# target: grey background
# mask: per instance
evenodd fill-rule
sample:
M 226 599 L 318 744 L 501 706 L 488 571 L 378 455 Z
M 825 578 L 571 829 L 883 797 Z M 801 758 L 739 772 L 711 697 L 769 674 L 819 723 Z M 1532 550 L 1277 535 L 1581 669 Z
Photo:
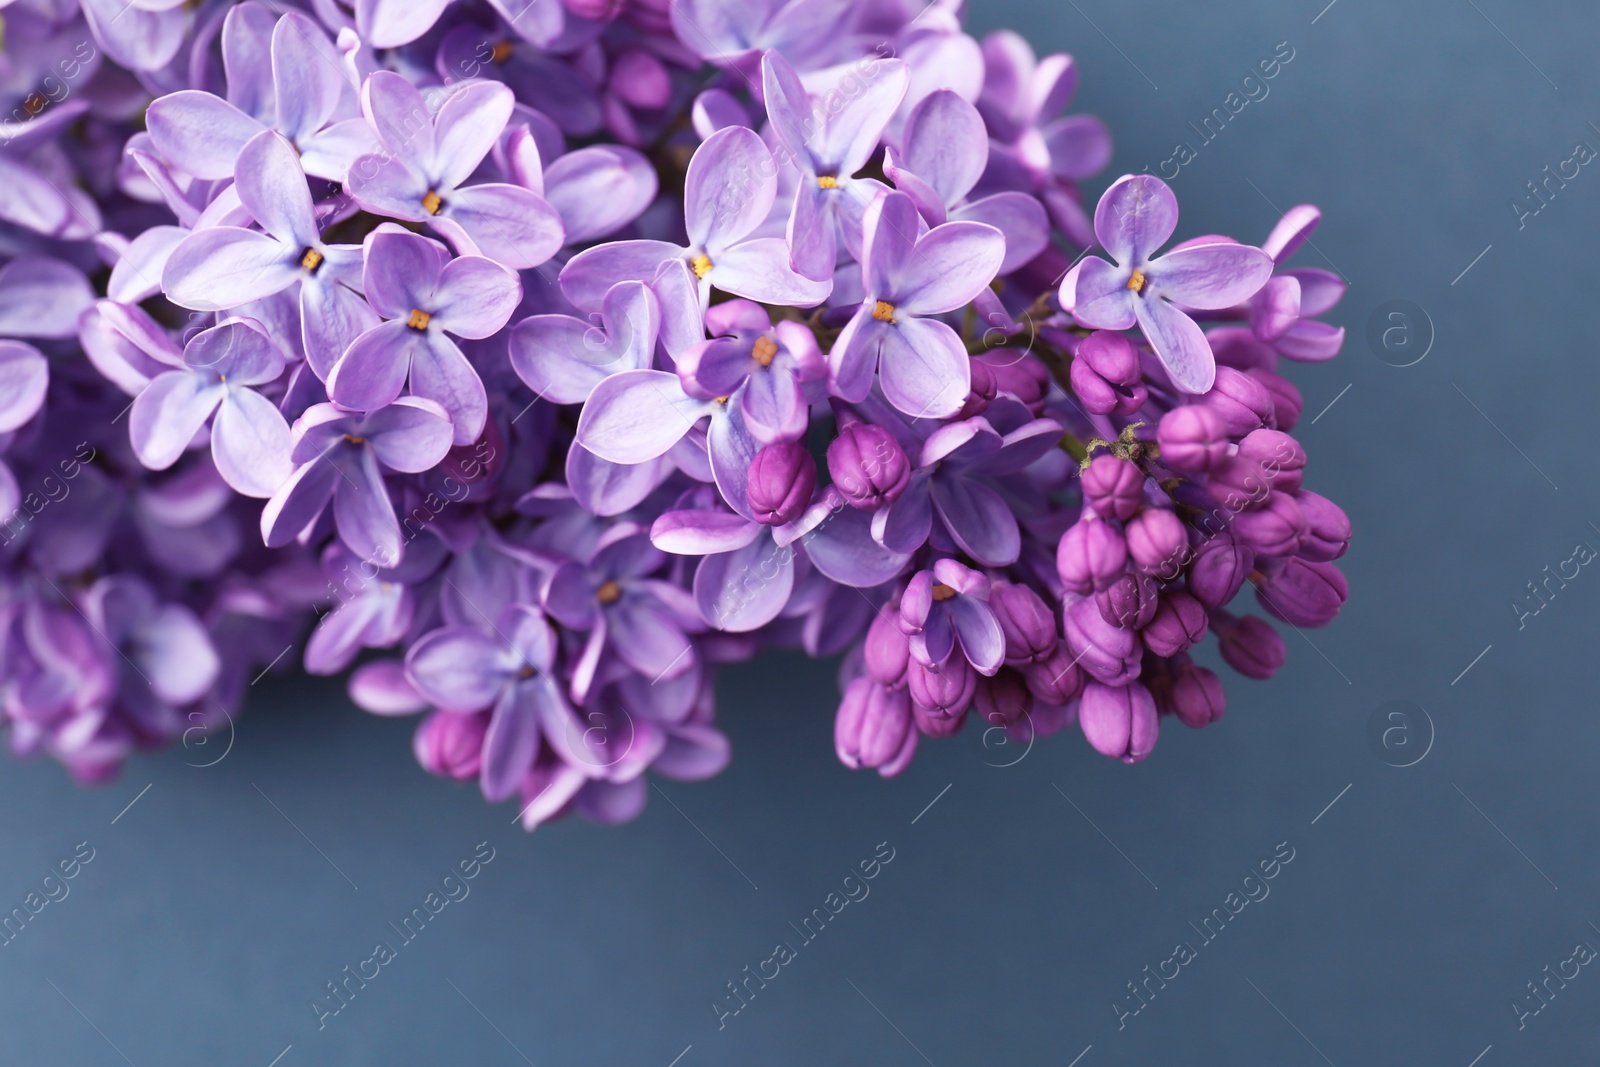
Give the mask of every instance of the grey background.
M 1305 200 L 1325 208 L 1325 224 L 1296 262 L 1337 267 L 1352 284 L 1334 319 L 1351 331 L 1338 361 L 1291 369 L 1305 396 L 1311 486 L 1349 509 L 1358 537 L 1345 562 L 1355 596 L 1332 628 L 1288 639 L 1292 660 L 1271 684 L 1230 680 L 1227 718 L 1199 734 L 1169 725 L 1152 759 L 1132 769 L 1099 757 L 1075 734 L 1040 743 L 1019 762 L 972 727 L 958 740 L 924 745 L 908 774 L 889 782 L 844 771 L 831 754 L 832 666 L 775 654 L 726 675 L 720 716 L 736 747 L 732 769 L 705 785 L 664 784 L 641 819 L 615 830 L 574 820 L 526 835 L 470 788 L 427 778 L 409 757 L 410 723 L 373 719 L 350 708 L 336 684 L 262 685 L 225 760 L 197 747 L 137 761 L 110 788 L 82 791 L 49 763 L 0 769 L 0 904 L 9 909 L 82 840 L 96 858 L 0 957 L 0 1061 L 22 1064 L 350 1064 L 354 1063 L 715 1064 L 1210 1063 L 1483 1065 L 1594 1061 L 1600 1053 L 1600 975 L 1587 968 L 1520 1032 L 1510 1002 L 1583 939 L 1600 947 L 1600 806 L 1595 801 L 1595 612 L 1600 579 L 1585 570 L 1520 631 L 1509 604 L 1584 539 L 1597 546 L 1595 332 L 1600 171 L 1590 165 L 1520 231 L 1507 202 L 1581 140 L 1600 147 L 1596 22 L 1591 4 L 1497 0 L 1176 3 L 976 1 L 974 29 L 1008 24 L 1081 60 L 1083 82 L 1074 107 L 1104 116 L 1118 138 L 1115 173 L 1153 166 L 1281 40 L 1296 58 L 1173 183 L 1185 211 L 1179 237 L 1217 231 L 1259 241 L 1284 207 Z M 473 886 L 320 1032 L 308 1002 L 484 839 L 497 851 Z M 720 1033 L 709 1003 L 885 840 L 896 854 L 870 889 Z M 1296 857 L 1222 936 L 1120 1031 L 1112 1003 L 1235 887 L 1247 869 L 1287 840 Z M 1398 369 L 1379 359 L 1363 336 L 1376 307 L 1403 298 L 1425 309 L 1437 338 L 1422 363 Z M 1397 770 L 1367 743 L 1368 717 L 1391 699 L 1425 707 L 1437 734 L 1424 760 Z

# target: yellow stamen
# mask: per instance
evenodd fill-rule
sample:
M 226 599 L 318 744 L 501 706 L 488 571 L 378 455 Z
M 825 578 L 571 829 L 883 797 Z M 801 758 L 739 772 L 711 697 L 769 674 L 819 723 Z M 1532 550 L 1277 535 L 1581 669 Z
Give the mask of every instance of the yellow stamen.
M 360 445 L 364 444 L 366 440 L 365 437 L 346 434 L 343 435 L 346 442 L 355 445 Z
M 617 601 L 622 596 L 622 590 L 618 582 L 614 580 L 609 580 L 600 587 L 596 594 L 597 601 L 603 605 L 609 605 Z
M 511 56 L 513 49 L 511 42 L 507 40 L 503 40 L 496 43 L 491 50 L 491 58 L 494 63 L 503 63 Z
M 442 200 L 435 191 L 429 190 L 422 199 L 422 205 L 430 215 L 436 215 L 442 207 Z
M 838 187 L 839 183 L 837 177 L 829 175 L 820 175 L 817 180 L 818 186 L 823 189 L 833 189 Z
M 690 260 L 690 265 L 697 279 L 704 279 L 711 270 L 713 265 L 710 259 L 706 255 L 702 254 L 694 257 Z
M 937 602 L 949 599 L 957 595 L 955 589 L 947 585 L 941 583 L 933 585 L 932 592 L 932 599 Z
M 519 680 L 526 680 L 533 677 L 537 674 L 537 670 L 532 665 L 524 665 L 518 672 L 517 676 Z
M 722 405 L 726 405 L 730 398 L 729 396 L 726 395 L 713 398 L 714 402 Z
M 895 310 L 894 306 L 886 302 L 880 300 L 875 303 L 872 314 L 875 320 L 892 323 L 895 321 L 894 316 Z
M 27 97 L 23 103 L 23 107 L 29 116 L 36 115 L 44 109 L 48 101 L 44 95 L 38 93 L 34 93 Z
M 1127 283 L 1126 288 L 1140 294 L 1146 283 L 1146 279 L 1142 271 L 1136 269 L 1132 273 Z
M 773 338 L 766 336 L 761 336 L 753 344 L 751 354 L 753 359 L 764 368 L 769 367 L 778 350 L 778 346 Z
M 431 314 L 422 311 L 414 308 L 411 312 L 407 322 L 408 327 L 418 331 L 426 331 L 431 320 Z
M 322 254 L 315 249 L 307 248 L 304 253 L 301 260 L 301 266 L 310 271 L 315 271 L 322 262 L 324 258 Z

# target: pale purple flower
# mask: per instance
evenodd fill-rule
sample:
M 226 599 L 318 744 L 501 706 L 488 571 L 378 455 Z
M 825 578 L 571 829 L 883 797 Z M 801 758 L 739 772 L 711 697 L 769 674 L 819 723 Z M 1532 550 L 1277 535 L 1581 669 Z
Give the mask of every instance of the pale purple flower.
M 607 292 L 597 315 L 598 324 L 568 315 L 553 314 L 530 316 L 517 323 L 511 332 L 509 346 L 511 364 L 525 384 L 543 398 L 558 404 L 583 403 L 600 381 L 614 373 L 651 368 L 660 324 L 660 307 L 654 294 L 644 282 L 625 280 Z
M 957 649 L 980 675 L 993 676 L 1005 661 L 1005 635 L 989 603 L 990 581 L 981 573 L 948 558 L 936 561 L 931 570 L 922 570 L 912 577 L 902 596 L 899 613 L 901 628 L 908 633 L 911 655 L 926 668 L 940 668 Z
M 1176 199 L 1164 181 L 1149 175 L 1130 175 L 1116 181 L 1102 197 L 1095 211 L 1095 234 L 1117 265 L 1091 255 L 1069 271 L 1060 288 L 1060 301 L 1081 324 L 1095 329 L 1126 330 L 1138 324 L 1175 385 L 1184 392 L 1200 395 L 1209 391 L 1215 376 L 1215 361 L 1204 334 L 1185 309 L 1222 309 L 1254 296 L 1270 275 L 1273 261 L 1263 250 L 1226 241 L 1185 246 L 1158 258 L 1155 253 L 1175 231 L 1179 214 Z
M 482 434 L 487 412 L 487 395 L 481 378 L 450 335 L 474 339 L 491 336 L 504 326 L 522 296 L 517 274 L 481 255 L 450 258 L 442 244 L 397 228 L 373 233 L 366 241 L 363 287 L 369 304 L 385 320 L 353 340 L 328 375 L 328 394 L 335 403 L 353 410 L 374 411 L 396 400 L 409 382 L 412 395 L 437 402 L 453 420 L 455 444 L 470 444 Z
M 712 337 L 677 356 L 677 373 L 691 395 L 708 398 L 739 395 L 744 424 L 759 443 L 768 444 L 802 437 L 809 422 L 808 386 L 826 377 L 826 364 L 812 330 L 800 323 L 785 319 L 774 326 L 767 312 L 749 300 L 731 300 L 708 309 L 704 320 Z

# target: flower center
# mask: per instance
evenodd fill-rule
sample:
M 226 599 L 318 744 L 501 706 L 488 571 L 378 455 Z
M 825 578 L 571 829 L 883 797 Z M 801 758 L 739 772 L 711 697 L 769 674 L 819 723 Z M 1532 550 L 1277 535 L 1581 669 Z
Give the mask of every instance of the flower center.
M 713 265 L 708 256 L 701 254 L 692 258 L 689 263 L 697 279 L 704 279 L 711 270 Z
M 48 100 L 43 94 L 35 93 L 27 97 L 23 103 L 23 107 L 29 116 L 36 115 L 42 111 L 47 104 Z
M 934 585 L 932 589 L 932 599 L 937 602 L 947 600 L 957 595 L 955 589 L 943 583 L 939 583 Z
M 819 188 L 826 189 L 833 189 L 838 187 L 839 183 L 837 177 L 832 175 L 818 175 L 817 182 Z
M 429 190 L 422 199 L 422 205 L 427 212 L 431 215 L 437 215 L 443 205 L 442 200 L 436 191 Z
M 304 252 L 301 258 L 300 263 L 302 267 L 311 272 L 315 272 L 324 260 L 323 254 L 312 248 L 307 248 Z
M 421 332 L 427 329 L 431 320 L 431 314 L 422 311 L 414 308 L 411 312 L 407 321 L 407 326 L 412 329 Z
M 511 56 L 513 49 L 511 42 L 507 40 L 503 40 L 496 43 L 491 50 L 491 57 L 492 61 L 498 64 L 503 63 Z
M 1135 269 L 1128 280 L 1126 288 L 1136 293 L 1141 293 L 1146 283 L 1146 277 L 1142 271 Z
M 761 336 L 752 344 L 751 357 L 763 368 L 769 367 L 778 350 L 778 346 L 773 338 L 766 336 Z
M 597 590 L 596 599 L 601 605 L 609 605 L 616 602 L 622 596 L 622 590 L 618 582 L 614 580 L 608 580 Z
M 893 323 L 895 310 L 894 306 L 886 302 L 880 300 L 875 302 L 872 315 L 875 320 L 884 322 Z
M 366 441 L 365 437 L 348 434 L 344 434 L 344 440 L 353 445 L 363 445 Z
M 532 665 L 525 665 L 519 669 L 517 676 L 518 680 L 526 680 L 532 678 L 537 674 L 537 670 Z

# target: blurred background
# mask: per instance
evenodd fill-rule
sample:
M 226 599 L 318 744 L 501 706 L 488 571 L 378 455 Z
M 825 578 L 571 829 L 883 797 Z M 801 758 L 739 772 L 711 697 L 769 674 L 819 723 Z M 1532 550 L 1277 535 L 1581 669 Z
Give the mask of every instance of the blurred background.
M 1071 51 L 1082 73 L 1073 109 L 1103 116 L 1117 140 L 1116 158 L 1090 197 L 1121 172 L 1160 171 L 1182 141 L 1196 151 L 1172 182 L 1183 210 L 1178 238 L 1219 232 L 1258 242 L 1289 205 L 1317 202 L 1326 219 L 1296 262 L 1340 271 L 1351 287 L 1331 319 L 1349 330 L 1340 359 L 1288 370 L 1304 394 L 1309 487 L 1345 506 L 1355 525 L 1349 606 L 1328 630 L 1287 635 L 1292 659 L 1273 683 L 1229 682 L 1227 717 L 1200 733 L 1170 721 L 1151 760 L 1125 768 L 1068 733 L 1025 750 L 971 724 L 959 739 L 923 745 L 910 771 L 892 782 L 844 770 L 832 755 L 833 665 L 777 654 L 726 673 L 718 709 L 736 756 L 723 776 L 698 786 L 659 782 L 641 819 L 615 830 L 574 819 L 527 835 L 470 787 L 428 778 L 410 758 L 410 721 L 377 720 L 349 706 L 338 683 L 262 683 L 235 732 L 131 764 L 116 784 L 86 792 L 52 763 L 0 766 L 0 910 L 18 906 L 61 861 L 79 863 L 67 890 L 0 951 L 4 1063 L 259 1065 L 400 1063 L 709 1065 L 1215 1062 L 1480 1065 L 1592 1061 L 1600 1051 L 1600 973 L 1583 963 L 1600 940 L 1600 803 L 1594 799 L 1597 576 L 1575 562 L 1577 545 L 1600 547 L 1596 341 L 1600 169 L 1568 160 L 1600 151 L 1600 26 L 1588 4 L 1505 0 L 1144 2 L 973 0 L 970 28 L 1016 27 L 1042 52 Z M 1194 130 L 1260 60 L 1293 52 L 1276 77 L 1208 144 Z M 407 944 L 392 931 L 459 863 L 490 855 L 468 887 Z M 890 855 L 869 888 L 807 943 L 795 929 L 864 861 Z M 401 947 L 336 1015 L 310 1006 L 382 941 Z M 782 943 L 796 954 L 735 1016 L 711 1007 Z M 1282 857 L 1265 897 L 1241 905 L 1243 877 Z M 1202 920 L 1229 906 L 1243 909 L 1208 943 Z M 1569 177 L 1534 200 L 1528 186 L 1564 166 Z

